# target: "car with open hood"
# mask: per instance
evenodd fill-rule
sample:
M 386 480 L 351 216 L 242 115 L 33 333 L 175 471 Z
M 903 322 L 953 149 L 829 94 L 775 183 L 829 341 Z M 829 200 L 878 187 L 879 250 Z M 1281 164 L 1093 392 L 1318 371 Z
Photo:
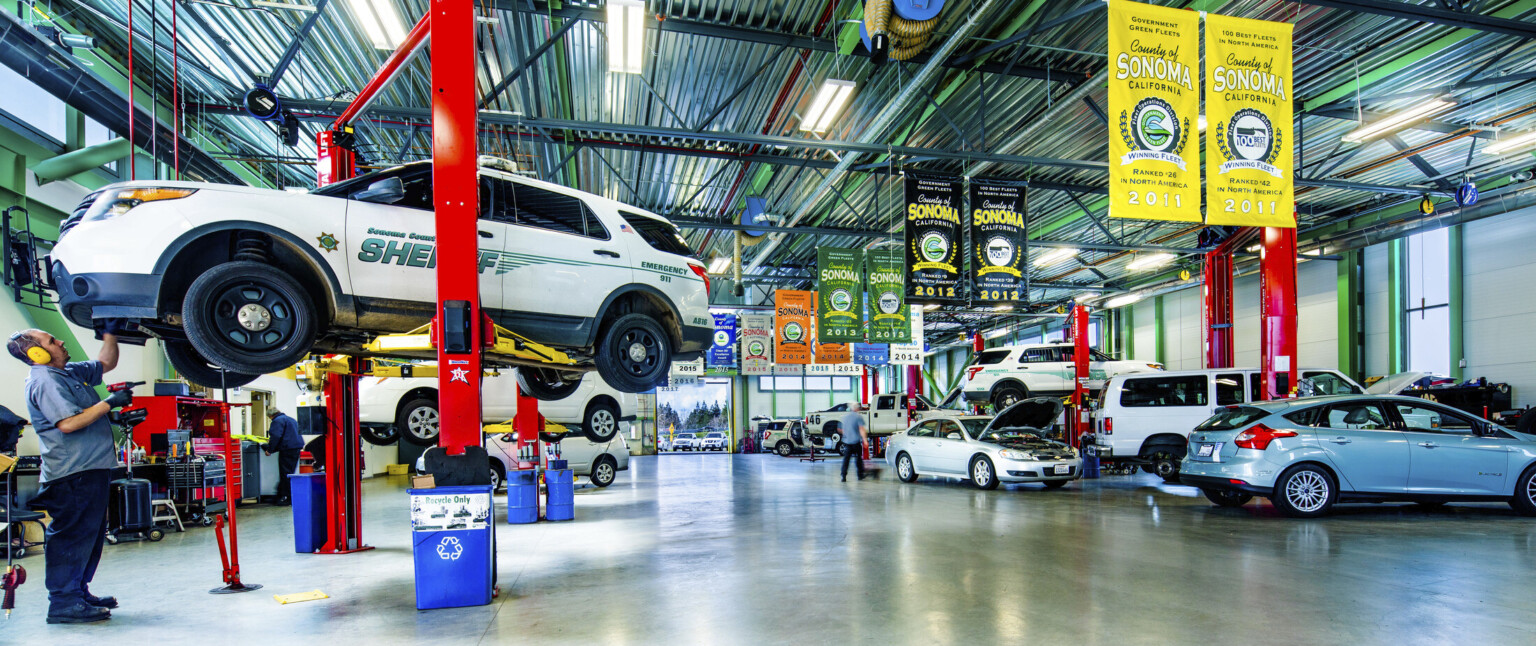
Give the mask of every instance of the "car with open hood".
M 1047 432 L 1063 412 L 1062 402 L 1054 398 L 1035 398 L 1018 402 L 994 416 L 965 416 L 927 420 L 892 436 L 886 450 L 886 459 L 903 482 L 913 482 L 921 475 L 964 478 L 980 489 L 992 489 L 1002 482 L 1022 483 L 1039 482 L 1050 488 L 1061 488 L 1082 475 L 1082 461 L 1076 450 L 1064 443 L 1047 438 Z

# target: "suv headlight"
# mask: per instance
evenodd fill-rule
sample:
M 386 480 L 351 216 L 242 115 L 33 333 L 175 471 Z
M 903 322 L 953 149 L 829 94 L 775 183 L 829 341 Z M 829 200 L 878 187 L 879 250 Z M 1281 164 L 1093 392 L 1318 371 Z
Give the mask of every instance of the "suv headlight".
M 1001 456 L 1007 459 L 1016 460 L 1033 460 L 1034 456 L 1028 452 L 1015 450 L 1001 450 Z
M 82 222 L 100 221 L 123 215 L 142 203 L 185 198 L 195 193 L 198 189 L 181 188 L 126 188 L 104 192 L 96 201 L 82 218 Z

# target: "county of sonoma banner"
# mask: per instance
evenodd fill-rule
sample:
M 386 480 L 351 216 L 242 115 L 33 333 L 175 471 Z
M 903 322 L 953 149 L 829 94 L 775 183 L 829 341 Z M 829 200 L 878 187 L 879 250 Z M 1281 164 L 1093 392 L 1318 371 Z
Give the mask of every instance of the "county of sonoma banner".
M 767 375 L 772 374 L 773 317 L 766 314 L 747 314 L 742 316 L 740 337 L 742 366 L 742 375 Z
M 1118 0 L 1109 0 L 1109 57 L 1108 110 L 1110 115 L 1109 210 L 1110 217 L 1192 222 L 1200 222 L 1200 172 L 1198 119 L 1200 94 L 1197 85 L 1199 14 L 1192 11 Z
M 915 300 L 925 302 L 962 300 L 964 295 L 960 293 L 962 252 L 965 248 L 961 223 L 961 183 L 957 178 L 939 177 L 926 177 L 909 174 L 904 183 L 906 208 L 905 237 L 909 295 Z
M 817 292 L 818 296 L 818 319 L 817 334 L 819 343 L 844 343 L 864 340 L 863 302 L 864 282 L 864 261 L 862 249 L 820 248 L 818 252 Z
M 1292 24 L 1207 14 L 1206 29 L 1206 103 L 1208 130 L 1206 138 L 1207 192 L 1207 224 L 1216 225 L 1278 227 L 1295 227 L 1292 163 L 1296 134 L 1290 130 L 1293 123 L 1292 70 Z
M 907 305 L 904 298 L 903 252 L 892 249 L 874 249 L 866 253 L 869 298 L 871 314 L 869 321 L 869 342 L 874 343 L 907 343 L 910 339 L 910 327 Z
M 810 291 L 778 290 L 775 295 L 776 362 L 780 364 L 810 364 L 812 359 L 811 340 L 815 303 L 814 295 Z
M 976 301 L 997 301 L 1016 302 L 1023 298 L 1027 290 L 1025 241 L 1026 237 L 1025 188 L 1017 185 L 996 185 L 972 181 L 970 188 L 971 226 L 971 271 Z

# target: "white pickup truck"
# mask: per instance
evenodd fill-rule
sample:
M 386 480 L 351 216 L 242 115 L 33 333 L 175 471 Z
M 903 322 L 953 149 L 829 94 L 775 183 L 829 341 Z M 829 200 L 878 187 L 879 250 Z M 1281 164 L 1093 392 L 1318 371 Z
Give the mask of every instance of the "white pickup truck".
M 863 414 L 871 436 L 884 436 L 905 430 L 912 424 L 928 419 L 966 415 L 968 411 L 949 409 L 938 407 L 921 395 L 916 395 L 910 420 L 908 416 L 908 396 L 902 392 L 875 396 L 869 410 Z M 830 437 L 835 444 L 841 441 L 841 430 L 843 419 L 849 414 L 850 404 L 844 403 L 825 410 L 806 413 L 805 424 L 810 433 Z

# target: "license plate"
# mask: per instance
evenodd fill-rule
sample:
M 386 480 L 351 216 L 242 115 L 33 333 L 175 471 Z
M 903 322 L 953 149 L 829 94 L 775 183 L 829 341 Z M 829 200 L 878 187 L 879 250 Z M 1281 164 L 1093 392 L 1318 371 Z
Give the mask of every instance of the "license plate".
M 1201 444 L 1197 452 L 1197 456 L 1202 457 L 1209 457 L 1213 456 L 1215 452 L 1221 445 L 1221 443 L 1216 443 L 1212 444 Z
M 1054 474 L 1059 475 L 1065 475 L 1070 473 L 1070 465 L 1066 464 L 1057 464 L 1059 465 L 1054 465 L 1053 470 Z

